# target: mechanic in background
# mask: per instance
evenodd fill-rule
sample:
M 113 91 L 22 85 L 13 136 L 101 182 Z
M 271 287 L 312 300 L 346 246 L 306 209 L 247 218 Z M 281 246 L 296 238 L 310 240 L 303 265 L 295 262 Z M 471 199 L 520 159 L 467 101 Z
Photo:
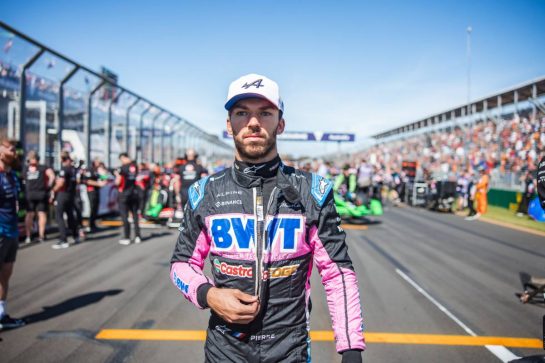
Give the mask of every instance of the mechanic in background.
M 26 236 L 25 243 L 30 243 L 32 240 L 32 229 L 36 213 L 38 217 L 38 242 L 44 242 L 45 238 L 45 230 L 47 222 L 47 214 L 49 206 L 49 194 L 55 180 L 55 174 L 53 170 L 45 165 L 39 164 L 39 155 L 34 151 L 30 151 L 27 155 L 27 164 L 23 171 L 23 177 L 25 189 L 25 194 L 27 205 L 27 211 L 25 221 L 25 226 Z
M 138 168 L 135 162 L 130 159 L 127 153 L 122 153 L 118 156 L 121 161 L 122 165 L 116 172 L 116 176 L 115 183 L 118 187 L 119 195 L 119 209 L 123 224 L 123 238 L 119 240 L 119 243 L 123 245 L 131 245 L 130 233 L 131 227 L 128 219 L 130 211 L 134 223 L 135 233 L 134 243 L 137 244 L 141 243 L 141 238 L 139 224 L 139 215 L 138 211 L 140 204 L 141 193 L 138 189 L 136 183 L 138 172 Z
M 76 195 L 76 171 L 72 164 L 72 159 L 67 151 L 61 151 L 61 169 L 55 182 L 50 199 L 52 201 L 55 197 L 55 204 L 56 220 L 59 230 L 60 235 L 59 240 L 56 244 L 52 245 L 52 249 L 61 249 L 68 248 L 69 244 L 67 240 L 67 230 L 63 215 L 66 214 L 68 225 L 74 239 L 74 243 L 77 244 L 80 242 L 78 231 L 75 219 L 75 213 L 74 206 Z

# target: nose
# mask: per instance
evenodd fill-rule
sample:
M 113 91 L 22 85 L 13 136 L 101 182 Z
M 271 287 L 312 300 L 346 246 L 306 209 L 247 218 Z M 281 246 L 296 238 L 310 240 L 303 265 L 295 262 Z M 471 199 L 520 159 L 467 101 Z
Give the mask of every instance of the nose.
M 260 125 L 260 123 L 258 118 L 256 115 L 252 113 L 248 121 L 247 126 L 250 127 L 259 127 Z

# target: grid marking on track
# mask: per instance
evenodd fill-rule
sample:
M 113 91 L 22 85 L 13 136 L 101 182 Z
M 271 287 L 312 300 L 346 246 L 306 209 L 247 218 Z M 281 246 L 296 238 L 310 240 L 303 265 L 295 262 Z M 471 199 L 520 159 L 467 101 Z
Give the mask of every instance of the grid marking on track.
M 457 324 L 472 337 L 477 337 L 477 334 L 458 318 L 444 306 L 440 303 L 406 274 L 402 271 L 396 267 L 396 272 L 405 280 L 424 296 Z M 507 349 L 505 344 L 486 344 L 483 346 L 503 362 L 505 363 L 520 358 Z
M 351 224 L 341 224 L 341 228 L 348 230 L 367 230 L 368 228 L 368 226 L 367 225 Z
M 371 332 L 365 332 L 366 343 L 393 344 L 416 345 L 437 345 L 460 346 L 476 346 L 499 345 L 517 348 L 530 348 L 541 349 L 543 345 L 541 340 L 532 338 L 510 337 L 480 336 L 424 334 L 385 333 Z M 101 340 L 136 340 L 159 341 L 204 341 L 206 338 L 206 330 L 159 330 L 147 329 L 143 330 L 133 329 L 102 329 L 94 338 Z M 334 342 L 334 336 L 332 331 L 311 331 L 310 335 L 313 342 Z

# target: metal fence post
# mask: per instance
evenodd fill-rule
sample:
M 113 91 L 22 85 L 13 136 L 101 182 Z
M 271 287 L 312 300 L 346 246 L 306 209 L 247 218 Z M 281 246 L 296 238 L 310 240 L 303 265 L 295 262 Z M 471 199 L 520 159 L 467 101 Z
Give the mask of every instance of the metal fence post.
M 173 125 L 173 128 L 171 133 L 170 134 L 170 154 L 172 158 L 176 157 L 177 158 L 178 156 L 176 152 L 175 154 L 174 147 L 174 137 L 178 131 L 179 129 L 179 127 L 175 129 L 175 126 L 179 126 L 177 125 Z M 177 116 L 176 123 L 180 123 L 183 124 L 183 120 Z
M 164 144 L 165 128 L 168 122 L 173 116 L 172 114 L 168 114 L 170 115 L 164 120 L 161 131 L 160 148 L 160 161 L 163 166 L 165 163 L 164 153 L 165 155 L 164 148 Z
M 185 139 L 186 136 L 186 128 L 190 126 L 189 125 L 184 119 L 180 119 L 180 125 L 177 129 L 176 131 L 177 133 L 181 131 L 182 131 Z M 186 147 L 185 143 L 177 142 L 175 147 L 177 155 L 181 155 L 183 150 L 182 149 Z M 180 136 L 179 140 L 183 139 Z
M 112 110 L 114 103 L 116 103 L 120 97 L 124 92 L 124 90 L 120 90 L 122 91 L 115 96 L 115 97 L 110 100 L 110 103 L 108 109 L 108 118 L 106 134 L 107 141 L 106 146 L 106 155 L 107 167 L 111 169 L 111 141 L 112 119 Z
M 160 111 L 152 120 L 151 131 L 151 135 L 150 146 L 151 150 L 150 154 L 152 163 L 155 163 L 155 147 L 154 143 L 155 139 L 155 125 L 156 121 L 164 112 L 164 110 L 160 109 Z
M 138 162 L 142 162 L 143 155 L 142 150 L 143 127 L 143 123 L 144 117 L 150 110 L 153 107 L 152 104 L 148 104 L 148 107 L 141 113 L 140 118 L 139 138 L 137 148 L 137 158 Z
M 23 65 L 21 74 L 20 83 L 20 89 L 19 112 L 19 129 L 18 138 L 21 144 L 22 150 L 26 151 L 25 129 L 26 121 L 26 116 L 25 112 L 26 104 L 26 93 L 27 89 L 26 76 L 26 72 L 41 56 L 44 52 L 44 48 L 42 48 L 36 53 Z
M 58 148 L 59 152 L 62 151 L 63 141 L 62 137 L 62 133 L 64 129 L 64 87 L 67 82 L 72 78 L 79 69 L 79 66 L 76 65 L 61 81 L 60 84 L 58 106 L 58 123 L 57 138 Z M 60 170 L 60 157 L 57 155 L 56 159 L 58 160 L 57 166 Z
M 84 132 L 86 139 L 86 163 L 90 166 L 91 160 L 91 137 L 92 115 L 92 99 L 94 95 L 106 82 L 102 79 L 97 86 L 90 92 L 88 99 L 88 112 L 86 120 L 84 124 Z
M 129 152 L 129 147 L 128 142 L 129 134 L 130 114 L 131 109 L 138 103 L 140 102 L 141 98 L 137 97 L 137 98 L 127 109 L 126 116 L 126 120 L 124 134 L 124 142 L 125 150 L 128 154 Z M 136 156 L 135 154 L 134 157 Z

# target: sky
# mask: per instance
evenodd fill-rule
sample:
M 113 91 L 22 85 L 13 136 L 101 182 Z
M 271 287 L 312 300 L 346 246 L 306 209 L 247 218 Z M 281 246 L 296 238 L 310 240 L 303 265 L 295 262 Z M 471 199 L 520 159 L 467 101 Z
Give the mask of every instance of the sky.
M 226 112 L 223 107 L 229 83 L 243 74 L 255 73 L 264 74 L 278 83 L 285 106 L 286 129 L 292 131 L 356 132 L 356 143 L 343 145 L 344 150 L 358 148 L 372 135 L 463 104 L 467 101 L 467 27 L 471 25 L 471 99 L 477 99 L 545 75 L 545 0 L 393 1 L 307 1 L 303 0 L 219 1 L 130 1 L 21 0 L 1 2 L 0 20 L 67 56 L 95 70 L 104 65 L 118 74 L 120 84 L 189 120 L 208 132 L 220 135 L 225 128 Z M 281 142 L 279 151 L 312 156 L 337 150 L 337 144 Z

